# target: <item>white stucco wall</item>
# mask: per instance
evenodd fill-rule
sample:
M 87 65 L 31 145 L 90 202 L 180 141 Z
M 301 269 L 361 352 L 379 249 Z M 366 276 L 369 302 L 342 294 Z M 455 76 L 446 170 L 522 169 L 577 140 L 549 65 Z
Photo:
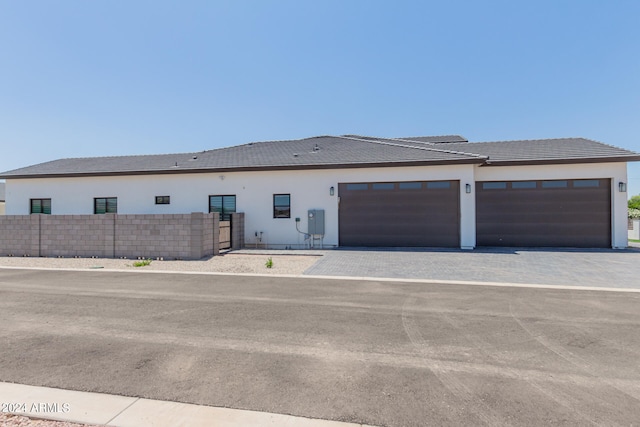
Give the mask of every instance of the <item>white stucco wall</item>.
M 612 247 L 620 249 L 627 247 L 627 193 L 618 191 L 618 182 L 627 182 L 627 165 L 624 161 L 617 163 L 604 163 L 582 164 L 523 166 L 503 166 L 497 167 L 475 166 L 475 181 L 527 180 L 607 178 L 611 179 L 612 211 Z
M 464 194 L 465 183 L 473 183 L 473 165 L 456 165 L 451 166 L 409 167 L 327 170 L 246 172 L 203 174 L 150 175 L 114 177 L 57 178 L 39 179 L 17 179 L 7 180 L 7 196 L 8 214 L 29 214 L 30 198 L 52 198 L 52 214 L 93 214 L 94 197 L 118 197 L 118 213 L 177 213 L 208 212 L 208 195 L 236 195 L 237 211 L 245 213 L 245 242 L 249 247 L 256 242 L 255 232 L 262 232 L 262 242 L 274 247 L 295 246 L 304 244 L 303 236 L 296 231 L 295 217 L 301 218 L 300 231 L 307 231 L 307 210 L 312 209 L 325 209 L 325 232 L 324 245 L 338 246 L 338 183 L 376 181 L 461 180 L 461 246 L 471 248 L 475 246 L 475 205 L 472 194 Z M 273 218 L 273 194 L 291 194 L 291 219 Z M 155 205 L 155 196 L 171 196 L 171 205 Z M 329 190 L 333 185 L 336 194 L 330 197 Z
M 5 207 L 6 203 L 3 201 L 4 202 L 0 202 L 0 215 L 5 215 Z
M 622 248 L 627 246 L 627 195 L 618 191 L 618 182 L 627 182 L 626 163 L 601 163 L 599 164 L 486 167 L 466 165 L 325 170 L 249 172 L 101 177 L 32 179 L 8 179 L 6 183 L 7 214 L 28 214 L 30 198 L 52 198 L 52 214 L 93 214 L 94 197 L 118 197 L 118 213 L 177 213 L 208 212 L 208 195 L 236 195 L 237 211 L 245 213 L 246 244 L 250 246 L 256 242 L 254 232 L 262 232 L 262 242 L 274 247 L 295 246 L 303 243 L 303 238 L 296 230 L 295 217 L 301 218 L 299 230 L 307 231 L 307 210 L 312 209 L 325 209 L 325 245 L 332 246 L 338 245 L 338 183 L 359 182 L 460 180 L 461 248 L 475 248 L 475 181 L 601 178 L 610 178 L 612 183 L 612 240 L 614 248 Z M 291 219 L 273 219 L 273 194 L 291 194 Z M 155 196 L 171 196 L 171 205 L 155 205 Z M 471 184 L 471 193 L 466 195 L 465 186 Z M 335 196 L 330 196 L 329 189 L 335 187 Z

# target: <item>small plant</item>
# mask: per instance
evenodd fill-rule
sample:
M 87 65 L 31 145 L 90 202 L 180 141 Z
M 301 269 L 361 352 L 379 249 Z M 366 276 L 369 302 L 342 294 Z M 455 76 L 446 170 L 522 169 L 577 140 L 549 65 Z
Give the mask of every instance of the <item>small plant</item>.
M 134 262 L 133 265 L 135 267 L 141 267 L 150 265 L 152 261 L 149 257 L 148 259 L 142 259 L 144 260 Z
M 273 267 L 273 261 L 271 257 L 269 257 L 266 262 L 265 264 L 266 268 L 270 268 L 269 269 Z

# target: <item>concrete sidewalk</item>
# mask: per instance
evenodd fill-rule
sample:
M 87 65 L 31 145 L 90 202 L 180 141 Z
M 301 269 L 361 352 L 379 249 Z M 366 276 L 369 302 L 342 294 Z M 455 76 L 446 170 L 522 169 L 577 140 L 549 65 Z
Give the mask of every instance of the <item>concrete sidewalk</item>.
M 92 393 L 0 382 L 0 399 L 3 411 L 35 418 L 98 425 L 126 427 L 166 426 L 171 427 L 185 426 L 194 427 L 218 426 L 223 427 L 260 426 L 341 427 L 355 427 L 364 425 L 306 418 L 279 414 L 205 406 L 97 393 Z

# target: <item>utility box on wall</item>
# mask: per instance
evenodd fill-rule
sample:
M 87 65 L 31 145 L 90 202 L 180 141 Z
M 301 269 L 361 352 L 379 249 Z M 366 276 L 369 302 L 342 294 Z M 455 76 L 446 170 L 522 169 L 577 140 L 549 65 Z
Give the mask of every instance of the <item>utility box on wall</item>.
M 324 217 L 325 211 L 320 209 L 308 210 L 308 234 L 313 235 L 325 235 L 325 230 Z

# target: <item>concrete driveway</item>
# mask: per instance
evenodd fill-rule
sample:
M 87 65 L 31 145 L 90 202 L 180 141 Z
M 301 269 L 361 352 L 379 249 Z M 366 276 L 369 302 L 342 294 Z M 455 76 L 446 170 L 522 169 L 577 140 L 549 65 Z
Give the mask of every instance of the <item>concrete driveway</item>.
M 640 292 L 591 291 L 426 284 L 422 283 L 181 274 L 10 270 L 0 269 L 0 381 L 253 410 L 387 426 L 532 425 L 634 425 L 640 418 Z
M 427 279 L 449 281 L 474 281 L 573 286 L 640 288 L 640 249 L 632 248 L 624 250 L 492 249 L 481 248 L 471 251 L 432 249 L 345 249 L 329 251 L 315 264 L 304 272 L 308 275 L 332 276 L 380 277 L 406 279 Z

